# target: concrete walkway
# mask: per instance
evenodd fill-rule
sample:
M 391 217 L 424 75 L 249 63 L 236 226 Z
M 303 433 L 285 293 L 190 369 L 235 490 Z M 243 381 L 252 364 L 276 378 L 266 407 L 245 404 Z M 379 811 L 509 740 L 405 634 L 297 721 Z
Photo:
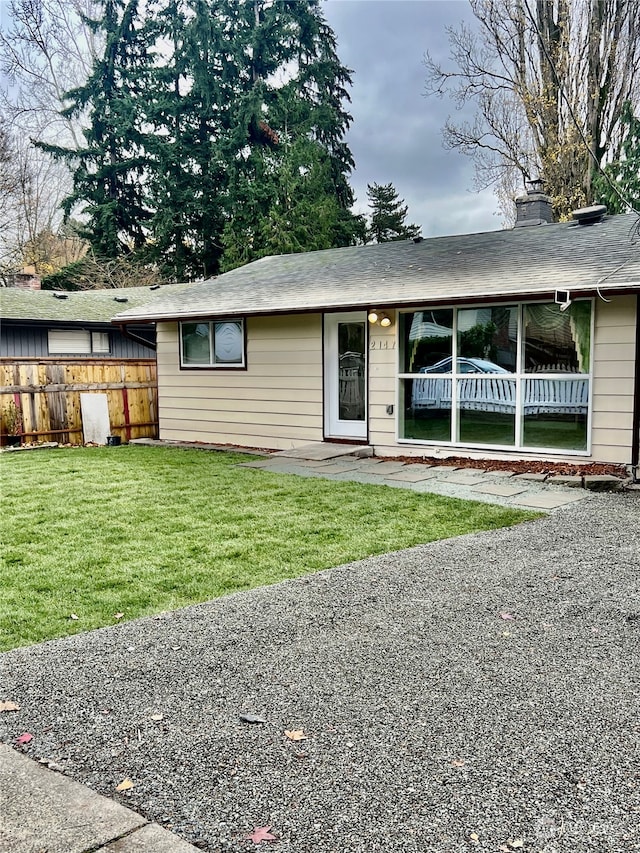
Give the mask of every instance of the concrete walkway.
M 242 467 L 258 468 L 274 472 L 383 485 L 508 506 L 537 510 L 552 511 L 584 499 L 593 491 L 619 489 L 623 482 L 617 478 L 602 475 L 580 476 L 547 476 L 543 474 L 502 471 L 489 472 L 473 467 L 461 467 L 389 461 L 365 455 L 370 452 L 370 447 L 322 443 L 317 443 L 293 450 L 278 452 L 268 457 L 242 464 Z
M 119 853 L 198 853 L 197 849 L 163 828 L 125 807 L 96 793 L 89 788 L 35 761 L 4 744 L 0 744 L 0 853 Z

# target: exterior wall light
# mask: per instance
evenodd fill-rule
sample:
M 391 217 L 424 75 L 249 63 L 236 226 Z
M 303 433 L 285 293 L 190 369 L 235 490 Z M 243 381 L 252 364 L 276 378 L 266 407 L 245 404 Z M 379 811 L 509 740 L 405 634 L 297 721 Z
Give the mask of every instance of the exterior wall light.
M 390 317 L 385 313 L 375 309 L 372 309 L 368 314 L 368 320 L 370 324 L 375 325 L 379 325 L 382 327 L 386 328 L 392 325 L 392 321 Z

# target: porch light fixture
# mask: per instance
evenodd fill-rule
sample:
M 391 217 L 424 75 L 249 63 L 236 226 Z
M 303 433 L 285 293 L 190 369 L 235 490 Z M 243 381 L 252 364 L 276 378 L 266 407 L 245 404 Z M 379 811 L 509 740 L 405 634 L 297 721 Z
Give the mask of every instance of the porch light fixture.
M 392 323 L 391 318 L 385 313 L 375 309 L 372 309 L 368 315 L 368 320 L 370 324 L 375 325 L 380 325 L 381 327 L 388 328 Z

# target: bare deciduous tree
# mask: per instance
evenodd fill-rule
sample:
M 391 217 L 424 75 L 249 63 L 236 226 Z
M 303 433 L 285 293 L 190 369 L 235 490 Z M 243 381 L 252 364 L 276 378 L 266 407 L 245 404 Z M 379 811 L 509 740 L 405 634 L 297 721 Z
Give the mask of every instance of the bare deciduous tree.
M 600 166 L 619 156 L 622 137 L 620 118 L 625 100 L 637 105 L 640 99 L 640 0 L 469 0 L 479 31 L 463 26 L 448 29 L 451 67 L 445 67 L 426 54 L 427 95 L 451 95 L 459 108 L 473 102 L 477 109 L 474 121 L 457 123 L 449 119 L 444 129 L 444 145 L 474 157 L 478 187 L 494 186 L 503 212 L 511 217 L 514 182 L 543 175 L 558 218 L 566 217 L 571 210 L 593 201 L 593 176 Z
M 33 145 L 34 139 L 74 147 L 82 144 L 82 117 L 68 117 L 61 114 L 66 105 L 65 93 L 85 81 L 99 47 L 97 38 L 85 19 L 95 16 L 100 4 L 94 0 L 11 0 L 7 7 L 6 24 L 0 30 L 0 70 L 6 85 L 0 87 L 0 116 L 12 129 L 11 147 L 6 149 L 13 178 L 10 193 L 0 185 L 0 210 L 3 235 L 1 251 L 3 268 L 14 270 L 26 265 L 33 265 L 37 272 L 46 273 L 56 266 L 58 234 L 62 221 L 61 203 L 71 190 L 72 180 L 69 168 Z
M 60 115 L 66 106 L 65 93 L 86 81 L 100 48 L 99 39 L 86 22 L 98 14 L 101 5 L 95 0 L 12 0 L 8 5 L 7 27 L 0 30 L 0 69 L 11 83 L 1 94 L 1 105 L 6 116 L 11 119 L 13 127 L 30 137 L 59 144 L 79 146 L 81 142 L 81 119 Z

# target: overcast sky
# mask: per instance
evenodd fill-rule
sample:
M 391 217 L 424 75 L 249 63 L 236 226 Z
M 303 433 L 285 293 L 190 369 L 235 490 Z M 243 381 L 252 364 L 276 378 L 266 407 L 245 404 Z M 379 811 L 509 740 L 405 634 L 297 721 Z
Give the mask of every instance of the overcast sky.
M 409 208 L 407 220 L 421 226 L 423 236 L 465 233 L 498 229 L 503 225 L 492 191 L 475 192 L 473 165 L 467 156 L 442 148 L 441 129 L 448 115 L 456 113 L 455 103 L 424 95 L 426 71 L 423 62 L 427 50 L 436 58 L 446 59 L 449 51 L 445 27 L 473 20 L 467 0 L 327 0 L 323 5 L 325 17 L 336 34 L 340 61 L 354 71 L 350 111 L 354 118 L 348 139 L 356 164 L 351 183 L 356 195 L 358 212 L 367 211 L 366 187 L 368 183 L 392 183 Z

